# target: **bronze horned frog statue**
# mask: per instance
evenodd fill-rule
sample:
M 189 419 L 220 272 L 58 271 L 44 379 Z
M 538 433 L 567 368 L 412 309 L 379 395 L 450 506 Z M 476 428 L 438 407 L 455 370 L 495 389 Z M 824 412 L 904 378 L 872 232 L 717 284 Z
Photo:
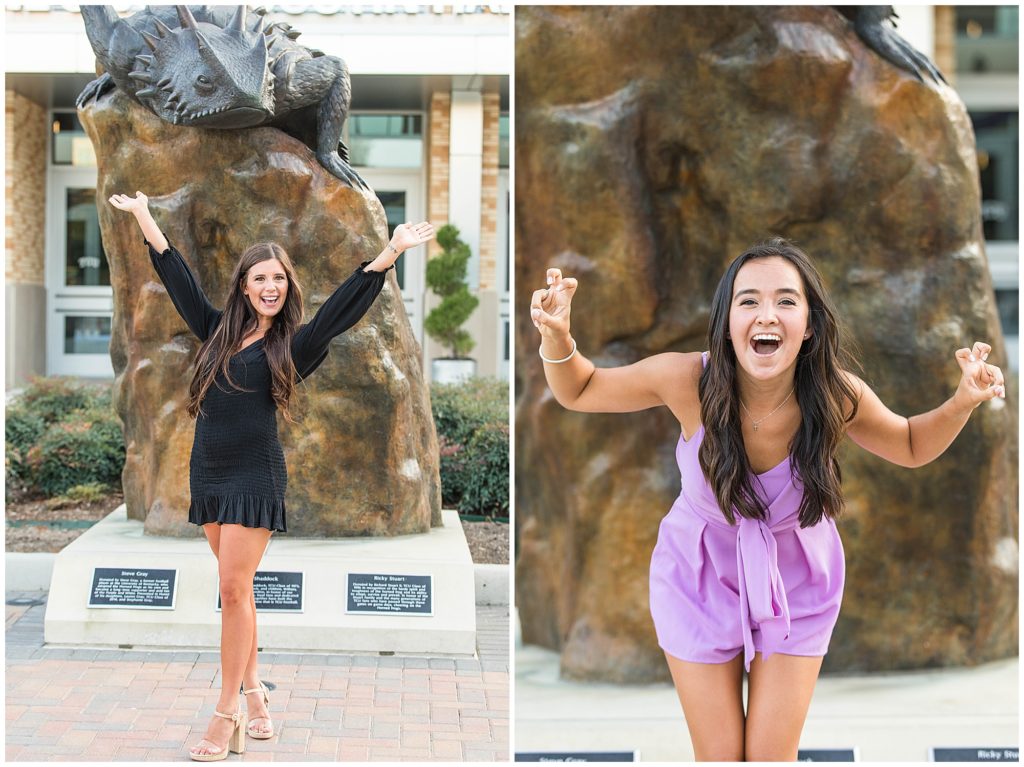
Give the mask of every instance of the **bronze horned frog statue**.
M 86 87 L 76 100 L 79 108 L 117 87 L 162 119 L 176 125 L 221 129 L 234 129 L 261 126 L 278 127 L 312 148 L 321 166 L 353 188 L 370 189 L 349 164 L 347 149 L 340 139 L 351 101 L 350 77 L 344 60 L 295 43 L 300 33 L 284 22 L 265 23 L 263 7 L 248 13 L 245 6 L 152 6 L 121 20 L 111 6 L 81 6 L 88 39 L 105 73 Z

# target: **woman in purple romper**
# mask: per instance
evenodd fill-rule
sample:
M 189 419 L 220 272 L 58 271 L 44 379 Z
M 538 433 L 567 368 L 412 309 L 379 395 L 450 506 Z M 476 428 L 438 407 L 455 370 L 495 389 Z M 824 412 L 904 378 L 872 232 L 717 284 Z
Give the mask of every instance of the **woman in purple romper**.
M 303 325 L 303 296 L 287 253 L 277 243 L 259 243 L 247 248 L 238 259 L 222 312 L 212 306 L 180 253 L 169 243 L 149 212 L 147 196 L 137 191 L 136 197 L 114 194 L 109 201 L 116 208 L 133 213 L 142 231 L 154 268 L 179 314 L 201 342 L 190 390 L 188 413 L 197 420 L 190 465 L 190 522 L 201 526 L 217 559 L 222 609 L 221 658 L 221 693 L 204 738 L 189 750 L 191 760 L 220 761 L 230 752 L 244 753 L 246 735 L 259 740 L 273 737 L 268 691 L 259 679 L 253 578 L 273 531 L 285 532 L 286 466 L 277 431 L 277 412 L 290 420 L 288 405 L 296 383 L 310 375 L 326 358 L 331 339 L 358 322 L 384 287 L 385 273 L 405 249 L 427 242 L 434 234 L 430 223 L 400 224 L 386 248 L 374 260 L 365 262 L 327 299 L 310 322 Z M 240 710 L 239 687 L 246 699 L 247 713 Z
M 730 264 L 713 296 L 706 353 L 663 353 L 620 368 L 598 369 L 578 352 L 569 332 L 570 306 L 578 281 L 549 268 L 546 288 L 533 293 L 530 317 L 539 331 L 546 378 L 555 397 L 565 408 L 587 412 L 627 412 L 667 405 L 682 428 L 676 451 L 682 482 L 682 492 L 662 522 L 650 569 L 650 607 L 658 637 L 679 696 L 698 761 L 794 761 L 811 697 L 839 610 L 844 582 L 844 554 L 834 520 L 843 508 L 837 451 L 844 434 L 866 450 L 899 465 L 917 468 L 944 453 L 979 403 L 1005 395 L 1001 370 L 986 362 L 991 347 L 982 341 L 954 353 L 963 374 L 954 396 L 934 410 L 908 418 L 893 414 L 851 369 L 838 320 L 818 272 L 801 250 L 779 237 L 750 248 Z M 742 704 L 742 675 L 747 670 L 749 683 L 747 711 Z

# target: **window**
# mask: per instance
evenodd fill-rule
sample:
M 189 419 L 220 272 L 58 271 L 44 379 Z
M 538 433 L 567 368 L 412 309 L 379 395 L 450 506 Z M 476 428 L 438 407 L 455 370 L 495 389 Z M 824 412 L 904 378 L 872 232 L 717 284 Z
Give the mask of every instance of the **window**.
M 348 128 L 350 156 L 353 166 L 384 168 L 420 168 L 423 164 L 423 116 L 416 114 L 357 114 L 350 117 Z
M 387 221 L 389 242 L 396 228 L 407 220 L 406 192 L 402 191 L 377 191 L 377 196 L 384 208 Z M 404 251 L 395 262 L 396 275 L 400 287 L 403 291 L 406 286 L 406 276 L 405 271 L 406 255 Z
M 1017 241 L 1019 237 L 1018 208 L 1019 203 L 1018 194 L 1019 117 L 1017 112 L 991 112 L 971 111 L 970 116 L 975 130 L 982 198 L 982 215 L 985 241 Z
M 1006 367 L 1013 370 L 1019 370 L 1019 292 L 1016 288 L 1008 289 L 1001 289 L 997 287 L 995 291 L 995 297 L 997 309 L 1007 350 L 1008 359 L 1006 363 Z
M 502 168 L 509 168 L 509 144 L 510 124 L 509 115 L 506 113 L 499 116 L 499 150 L 498 165 Z
M 109 267 L 101 238 L 95 196 L 95 189 L 87 188 L 67 188 L 66 193 L 66 230 L 64 267 L 65 271 L 65 286 L 107 286 L 111 285 Z
M 1016 73 L 1018 69 L 1018 24 L 1019 10 L 1016 5 L 1000 6 L 956 6 L 956 70 L 962 73 L 988 73 L 993 72 Z
M 93 167 L 97 165 L 94 149 L 75 112 L 54 112 L 51 130 L 53 136 L 51 162 L 56 166 Z
M 110 316 L 66 316 L 64 324 L 64 354 L 108 354 L 111 337 L 112 320 Z

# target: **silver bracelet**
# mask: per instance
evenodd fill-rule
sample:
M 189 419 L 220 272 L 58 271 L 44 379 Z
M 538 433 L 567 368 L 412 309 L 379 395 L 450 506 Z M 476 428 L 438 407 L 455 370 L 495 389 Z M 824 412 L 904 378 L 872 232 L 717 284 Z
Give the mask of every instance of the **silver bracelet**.
M 577 348 L 576 340 L 572 339 L 573 343 L 572 350 L 566 357 L 556 360 L 545 357 L 540 349 L 538 350 L 541 358 L 544 362 L 552 364 L 560 364 L 568 361 L 576 354 Z

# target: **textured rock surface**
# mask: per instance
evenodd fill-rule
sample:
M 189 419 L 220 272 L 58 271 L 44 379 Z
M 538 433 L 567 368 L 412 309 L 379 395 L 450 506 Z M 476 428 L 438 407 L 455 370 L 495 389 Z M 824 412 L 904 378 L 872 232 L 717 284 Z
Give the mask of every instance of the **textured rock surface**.
M 860 348 L 866 379 L 893 410 L 908 415 L 934 407 L 953 393 L 959 374 L 952 351 L 979 338 L 992 341 L 994 364 L 1006 363 L 983 246 L 973 133 L 965 109 L 952 89 L 921 84 L 866 50 L 840 14 L 823 7 L 693 7 L 519 8 L 516 17 L 517 383 L 517 601 L 525 641 L 560 649 L 563 673 L 572 677 L 637 681 L 668 677 L 648 613 L 647 570 L 659 523 L 679 491 L 673 452 L 679 427 L 666 409 L 626 415 L 589 415 L 563 411 L 545 387 L 535 331 L 524 309 L 549 264 L 580 278 L 572 329 L 581 350 L 600 366 L 622 365 L 658 352 L 703 350 L 710 299 L 725 266 L 748 245 L 775 233 L 794 239 L 817 261 Z M 917 471 L 895 467 L 851 445 L 842 455 L 848 510 L 839 527 L 846 546 L 848 577 L 844 607 L 824 668 L 851 670 L 969 664 L 1011 655 L 1017 651 L 1016 390 L 1005 401 L 982 406 L 943 458 Z
M 130 518 L 145 520 L 146 533 L 189 536 L 198 530 L 188 523 L 188 463 L 195 425 L 185 412 L 192 363 L 199 344 L 175 311 L 151 265 L 134 218 L 105 204 L 111 193 L 147 192 L 154 217 L 187 260 L 214 306 L 221 307 L 236 259 L 250 243 L 269 240 L 279 242 L 291 256 L 304 292 L 307 320 L 358 264 L 379 254 L 387 238 L 384 210 L 375 197 L 346 188 L 321 168 L 305 145 L 272 128 L 232 132 L 181 128 L 163 122 L 118 92 L 79 112 L 100 163 L 97 195 L 103 241 L 110 262 L 115 308 L 111 349 L 116 377 L 117 406 L 125 426 L 127 449 L 124 488 Z M 319 370 L 297 388 L 292 410 L 299 423 L 292 425 L 278 419 L 290 475 L 286 499 L 290 536 L 390 535 L 425 531 L 441 522 L 437 443 L 420 357 L 393 274 L 371 310 L 356 326 L 332 342 L 330 354 Z

